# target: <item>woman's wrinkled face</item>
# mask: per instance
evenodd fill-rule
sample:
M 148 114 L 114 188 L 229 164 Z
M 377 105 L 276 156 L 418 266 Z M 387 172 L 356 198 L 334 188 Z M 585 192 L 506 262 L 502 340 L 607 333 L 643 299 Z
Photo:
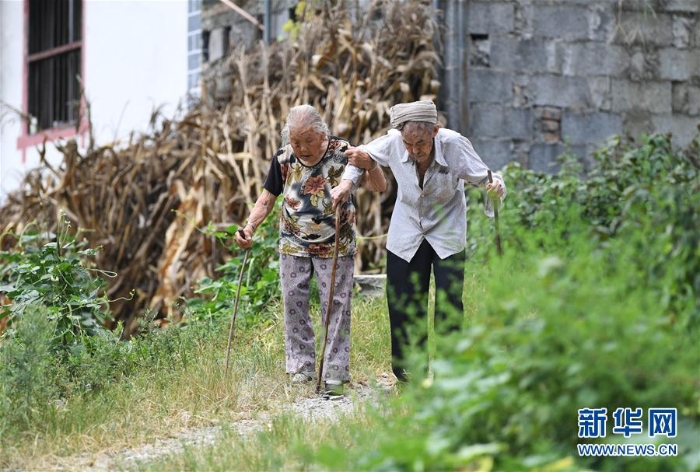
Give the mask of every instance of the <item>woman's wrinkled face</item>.
M 413 123 L 407 123 L 401 132 L 403 143 L 410 157 L 420 164 L 430 159 L 433 146 L 433 139 L 437 134 L 439 129 L 438 125 L 431 127 L 419 126 Z
M 325 153 L 328 145 L 327 137 L 324 133 L 320 133 L 311 127 L 297 128 L 290 129 L 290 133 L 289 138 L 294 154 L 304 162 L 307 163 L 309 162 L 314 163 L 321 159 Z

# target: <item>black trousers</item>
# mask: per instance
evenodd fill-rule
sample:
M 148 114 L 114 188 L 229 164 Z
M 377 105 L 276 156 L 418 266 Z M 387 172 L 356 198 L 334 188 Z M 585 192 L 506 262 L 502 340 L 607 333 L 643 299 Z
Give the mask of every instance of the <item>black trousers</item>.
M 426 328 L 428 312 L 430 276 L 434 272 L 436 291 L 435 314 L 435 333 L 442 333 L 459 330 L 463 316 L 463 307 L 462 298 L 464 278 L 465 251 L 455 254 L 441 260 L 427 241 L 423 241 L 417 252 L 409 263 L 389 251 L 387 257 L 387 298 L 391 332 L 392 366 L 395 375 L 401 380 L 406 380 L 405 361 L 411 335 L 419 347 L 425 347 L 427 336 Z

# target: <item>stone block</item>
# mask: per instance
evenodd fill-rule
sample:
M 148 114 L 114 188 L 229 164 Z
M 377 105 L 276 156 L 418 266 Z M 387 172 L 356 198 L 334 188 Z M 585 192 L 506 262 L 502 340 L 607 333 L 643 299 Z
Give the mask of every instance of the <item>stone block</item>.
M 468 33 L 475 34 L 502 35 L 513 31 L 514 27 L 515 11 L 515 6 L 510 2 L 504 2 L 491 1 L 487 2 L 471 2 L 468 14 Z
M 616 5 L 616 8 L 620 10 L 623 14 L 630 12 L 639 12 L 648 15 L 653 15 L 658 12 L 666 11 L 666 4 L 675 1 L 673 0 L 625 0 L 621 1 L 617 0 L 613 0 Z
M 546 69 L 540 72 L 546 72 L 558 74 L 562 74 L 562 66 L 564 59 L 565 44 L 555 40 L 548 40 L 545 45 L 546 59 Z
M 529 168 L 529 156 L 532 140 L 513 140 L 511 146 L 511 162 L 516 162 L 520 164 L 523 168 Z
M 617 114 L 596 112 L 583 113 L 567 112 L 563 113 L 562 122 L 562 136 L 564 140 L 574 144 L 594 144 L 599 143 L 616 134 L 622 134 L 623 130 L 623 121 L 621 116 Z
M 672 133 L 672 143 L 675 147 L 682 148 L 687 147 L 698 133 L 698 126 L 700 122 L 697 118 L 680 115 L 655 115 L 651 117 L 654 132 Z
M 622 80 L 612 80 L 612 111 L 615 113 L 622 113 L 634 110 L 643 110 L 653 113 L 664 114 L 671 113 L 672 107 L 672 87 L 670 82 L 651 82 L 639 83 Z
M 546 74 L 532 77 L 530 85 L 530 97 L 532 105 L 551 106 L 565 108 L 571 107 L 578 108 L 587 108 L 590 101 L 588 91 L 588 85 L 585 78 L 577 77 L 566 77 Z
M 476 104 L 470 109 L 472 127 L 474 135 L 482 137 L 494 137 L 527 138 L 531 137 L 533 132 L 533 122 L 531 109 L 515 108 L 493 104 Z
M 639 138 L 643 134 L 648 134 L 653 132 L 653 124 L 651 118 L 651 113 L 645 110 L 636 110 L 632 112 L 625 113 L 623 123 L 624 130 L 627 137 L 635 139 Z
M 475 150 L 487 166 L 494 171 L 501 169 L 513 160 L 512 151 L 512 140 L 500 138 L 496 139 L 478 137 L 471 140 Z
M 664 7 L 663 7 L 665 11 L 671 12 L 692 13 L 696 13 L 700 12 L 700 3 L 696 0 L 666 0 Z
M 669 48 L 659 50 L 660 70 L 661 78 L 676 81 L 688 81 L 695 76 L 700 78 L 700 52 L 696 50 L 682 50 Z
M 591 5 L 588 14 L 588 26 L 589 30 L 588 35 L 588 39 L 605 43 L 609 43 L 614 38 L 617 26 L 617 21 L 614 10 L 608 3 Z
M 612 103 L 611 90 L 611 79 L 608 77 L 592 77 L 587 79 L 588 86 L 591 106 L 591 108 L 600 111 L 610 111 Z
M 675 16 L 673 19 L 673 46 L 677 48 L 684 49 L 691 46 L 694 32 L 694 27 L 697 23 L 697 18 L 693 19 L 681 16 Z
M 587 8 L 572 6 L 563 6 L 550 2 L 549 4 L 533 6 L 533 37 L 556 38 L 560 40 L 583 40 L 588 38 L 589 32 L 588 18 L 589 17 Z
M 670 47 L 673 43 L 673 23 L 671 15 L 659 13 L 653 14 L 650 12 L 626 12 L 620 16 L 614 40 L 615 43 L 623 45 L 635 45 L 645 47 L 655 46 L 660 47 Z
M 491 67 L 498 70 L 525 72 L 544 72 L 548 71 L 547 49 L 546 49 L 548 42 L 542 39 L 536 40 L 525 40 L 512 37 L 496 37 L 491 42 Z
M 252 46 L 258 40 L 259 34 L 258 28 L 250 22 L 239 23 L 232 28 L 231 43 L 237 46 L 241 45 Z
M 556 144 L 536 143 L 531 146 L 529 158 L 529 168 L 534 171 L 541 172 L 554 175 L 559 172 L 561 166 L 558 157 L 565 152 L 565 147 L 561 144 Z
M 209 41 L 209 61 L 213 62 L 224 57 L 228 51 L 229 39 L 228 35 L 230 30 L 226 28 L 218 28 L 210 32 Z
M 672 89 L 673 100 L 672 103 L 672 110 L 674 114 L 678 113 L 690 116 L 700 116 L 700 87 L 691 85 L 684 83 L 674 83 Z
M 660 76 L 660 66 L 658 49 L 647 49 L 639 47 L 633 49 L 631 53 L 631 58 L 629 72 L 629 78 L 635 82 L 659 80 Z
M 570 7 L 574 6 L 579 7 L 588 7 L 595 3 L 602 3 L 604 4 L 610 1 L 620 1 L 618 0 L 527 0 L 524 2 L 521 0 L 516 0 L 522 3 L 529 3 L 536 6 L 551 6 L 556 4 L 561 5 L 563 4 Z
M 518 2 L 515 12 L 514 36 L 524 39 L 531 39 L 533 36 L 533 10 L 532 5 L 528 3 Z
M 565 75 L 580 76 L 622 76 L 629 66 L 631 60 L 630 55 L 625 48 L 616 45 L 593 42 L 587 42 L 585 43 L 573 43 L 562 47 L 563 51 L 563 57 L 562 72 Z
M 529 92 L 530 76 L 528 75 L 514 75 L 513 78 L 512 89 L 513 87 L 513 95 L 512 106 L 517 107 L 524 107 L 529 106 L 530 102 Z
M 512 75 L 508 73 L 498 72 L 488 69 L 482 69 L 474 68 L 468 71 L 467 85 L 469 102 L 480 102 L 511 103 L 513 96 Z

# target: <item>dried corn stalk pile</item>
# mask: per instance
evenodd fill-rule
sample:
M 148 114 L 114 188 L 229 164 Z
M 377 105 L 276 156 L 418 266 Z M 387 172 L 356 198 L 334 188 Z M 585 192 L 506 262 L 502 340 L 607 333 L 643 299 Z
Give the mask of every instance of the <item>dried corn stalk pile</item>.
M 211 222 L 218 226 L 243 222 L 261 189 L 269 166 L 269 159 L 280 145 L 280 132 L 289 107 L 308 102 L 320 110 L 334 134 L 359 144 L 384 133 L 389 123 L 388 109 L 397 102 L 436 97 L 439 85 L 436 79 L 439 59 L 434 47 L 435 12 L 423 2 L 376 1 L 360 18 L 351 19 L 340 1 L 337 7 L 308 14 L 295 39 L 247 51 L 239 48 L 209 73 L 202 104 L 178 121 L 163 120 L 146 134 L 132 137 L 128 145 L 120 148 L 92 146 L 82 153 L 72 141 L 59 149 L 63 155 L 62 165 L 42 177 L 38 172 L 28 174 L 23 189 L 11 195 L 0 213 L 3 231 L 20 232 L 28 222 L 35 222 L 43 229 L 54 230 L 59 212 L 63 210 L 76 228 L 83 228 L 91 247 L 102 246 L 95 266 L 118 274 L 108 281 L 112 313 L 116 321 L 124 321 L 127 333 L 134 329 L 147 308 L 158 317 L 179 321 L 181 314 L 175 305 L 181 297 L 189 297 L 201 276 L 217 277 L 215 269 L 230 254 L 218 243 L 198 230 Z M 358 234 L 370 238 L 359 241 L 358 270 L 366 270 L 381 262 L 393 192 L 380 195 L 360 190 L 358 196 Z

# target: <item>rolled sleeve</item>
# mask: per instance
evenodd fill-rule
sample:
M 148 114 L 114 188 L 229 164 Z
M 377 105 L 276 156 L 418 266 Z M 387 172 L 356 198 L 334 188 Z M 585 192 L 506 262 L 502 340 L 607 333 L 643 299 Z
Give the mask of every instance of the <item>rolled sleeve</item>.
M 341 180 L 351 180 L 353 183 L 353 189 L 356 190 L 360 186 L 364 172 L 364 170 L 360 168 L 353 165 L 347 165 L 344 171 Z
M 445 153 L 448 156 L 459 156 L 454 166 L 459 177 L 472 185 L 484 187 L 488 184 L 488 167 L 474 149 L 470 141 L 464 136 L 455 133 L 444 143 Z M 489 217 L 494 217 L 494 207 L 493 202 L 490 198 L 486 198 L 484 212 Z M 492 172 L 493 179 L 500 181 L 504 189 L 504 194 L 500 199 L 499 206 L 502 205 L 506 195 L 506 188 L 504 178 L 498 173 Z M 450 162 L 451 167 L 454 164 Z

